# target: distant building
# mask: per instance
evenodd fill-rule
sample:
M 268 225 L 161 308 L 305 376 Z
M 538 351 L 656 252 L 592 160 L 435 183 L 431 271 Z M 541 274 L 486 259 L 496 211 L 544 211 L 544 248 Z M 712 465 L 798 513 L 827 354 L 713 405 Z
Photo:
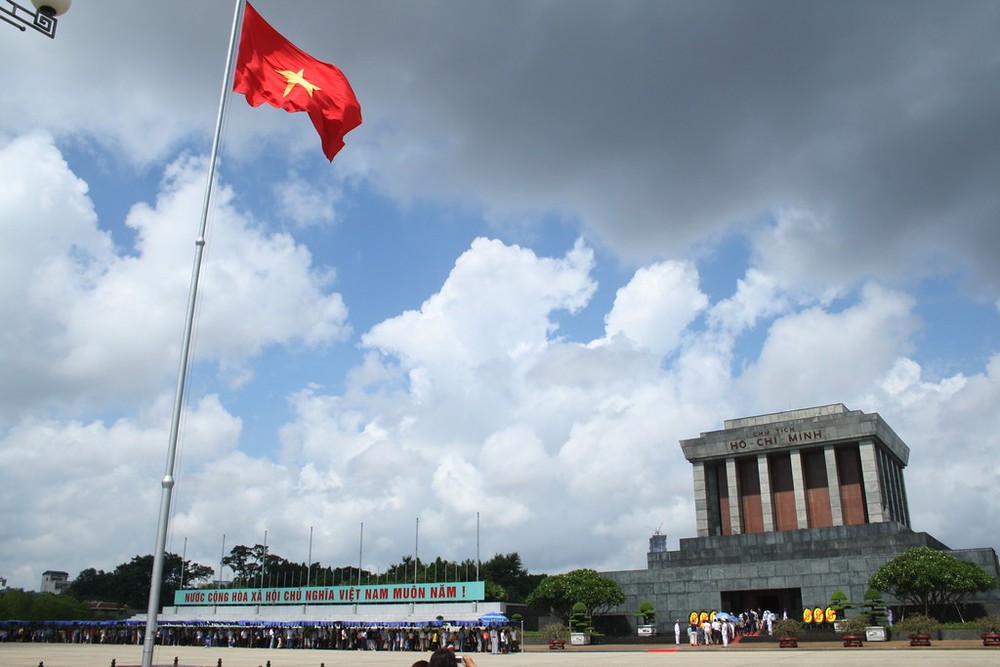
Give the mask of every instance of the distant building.
M 42 575 L 40 591 L 43 593 L 48 593 L 61 594 L 70 584 L 68 572 L 47 570 Z
M 658 553 L 667 551 L 667 536 L 658 530 L 649 538 L 649 553 Z
M 680 539 L 678 551 L 659 550 L 651 538 L 646 569 L 603 573 L 621 584 L 627 601 L 615 612 L 629 618 L 642 601 L 651 600 L 661 619 L 689 618 L 692 612 L 766 610 L 797 617 L 805 607 L 827 606 L 834 591 L 842 591 L 853 601 L 863 600 L 869 577 L 886 562 L 913 547 L 929 547 L 975 563 L 1000 580 L 1000 564 L 993 548 L 952 550 L 928 534 L 912 531 L 903 472 L 910 450 L 881 417 L 837 404 L 725 421 L 724 429 L 679 442 L 686 459 L 692 464 L 698 537 Z M 1000 592 L 995 590 L 968 599 L 995 613 L 1000 609 Z
M 129 607 L 124 604 L 115 602 L 89 601 L 87 605 L 94 618 L 105 620 L 116 620 L 125 617 L 129 612 Z

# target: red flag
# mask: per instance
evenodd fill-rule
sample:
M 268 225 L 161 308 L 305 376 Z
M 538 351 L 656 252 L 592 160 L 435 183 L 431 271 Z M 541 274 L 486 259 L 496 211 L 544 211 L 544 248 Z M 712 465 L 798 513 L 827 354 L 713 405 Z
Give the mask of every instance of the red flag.
M 248 2 L 246 6 L 235 72 L 234 91 L 243 94 L 251 106 L 256 107 L 263 103 L 292 112 L 303 111 L 307 112 L 321 138 L 324 154 L 331 161 L 344 144 L 343 137 L 362 122 L 360 106 L 348 81 L 341 71 L 333 65 L 315 59 L 299 49 L 270 26 Z

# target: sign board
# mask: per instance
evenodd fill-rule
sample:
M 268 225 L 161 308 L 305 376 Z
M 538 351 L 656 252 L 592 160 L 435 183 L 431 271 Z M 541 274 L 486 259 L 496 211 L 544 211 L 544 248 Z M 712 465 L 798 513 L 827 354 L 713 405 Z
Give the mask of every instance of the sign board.
M 353 586 L 331 586 L 284 588 L 224 589 L 190 589 L 175 591 L 174 602 L 176 606 L 234 605 L 339 604 L 364 604 L 422 602 L 456 602 L 483 601 L 485 597 L 485 582 L 473 582 L 365 585 Z

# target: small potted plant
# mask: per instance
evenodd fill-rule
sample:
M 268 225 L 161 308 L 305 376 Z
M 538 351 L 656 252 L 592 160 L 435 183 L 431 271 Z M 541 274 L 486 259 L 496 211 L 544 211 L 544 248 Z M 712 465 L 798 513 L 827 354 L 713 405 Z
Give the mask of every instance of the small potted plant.
M 886 606 L 881 594 L 877 589 L 870 588 L 865 593 L 864 600 L 862 604 L 863 614 L 869 623 L 869 627 L 885 627 L 887 622 Z
M 984 616 L 977 620 L 976 623 L 981 632 L 981 636 L 984 646 L 989 646 L 1000 647 L 1000 615 Z
M 780 648 L 796 648 L 798 639 L 804 628 L 803 622 L 793 618 L 783 618 L 776 621 L 773 625 L 773 632 L 778 638 Z
M 572 645 L 587 645 L 591 643 L 591 638 L 593 631 L 591 620 L 587 612 L 586 604 L 577 601 L 572 608 L 572 613 L 569 619 L 570 635 Z
M 865 632 L 867 625 L 867 618 L 863 615 L 855 615 L 837 622 L 836 626 L 842 637 L 844 646 L 847 647 L 860 647 L 865 637 Z
M 568 637 L 566 626 L 560 623 L 550 623 L 542 628 L 541 635 L 548 641 L 549 649 L 552 650 L 565 649 L 565 645 Z
M 911 646 L 930 646 L 930 633 L 937 629 L 940 625 L 938 621 L 932 617 L 918 613 L 908 614 L 908 615 L 898 623 L 896 624 L 895 629 L 909 637 Z
M 643 637 L 651 637 L 657 635 L 655 622 L 656 618 L 656 612 L 652 603 L 648 600 L 642 602 L 635 614 L 637 621 L 637 635 Z

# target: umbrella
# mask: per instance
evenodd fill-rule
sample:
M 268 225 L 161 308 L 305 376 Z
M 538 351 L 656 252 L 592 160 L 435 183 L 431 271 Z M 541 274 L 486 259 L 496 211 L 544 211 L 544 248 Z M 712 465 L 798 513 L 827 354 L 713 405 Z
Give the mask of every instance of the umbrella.
M 497 612 L 490 612 L 480 617 L 480 621 L 485 625 L 504 625 L 510 622 L 508 618 L 504 614 Z

